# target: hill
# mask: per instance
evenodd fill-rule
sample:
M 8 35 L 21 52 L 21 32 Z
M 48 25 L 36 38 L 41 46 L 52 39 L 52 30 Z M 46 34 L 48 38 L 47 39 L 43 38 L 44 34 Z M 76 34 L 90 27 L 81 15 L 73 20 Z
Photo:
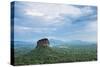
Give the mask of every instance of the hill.
M 31 51 L 27 54 L 22 55 L 17 57 L 14 58 L 16 58 L 15 63 L 15 65 L 23 65 L 26 64 L 24 65 L 31 64 L 38 64 L 51 63 L 55 63 L 57 59 L 59 59 L 60 58 L 62 54 L 53 50 L 52 48 L 48 47 L 43 47 L 39 48 L 36 48 Z
M 92 61 L 97 60 L 97 55 L 96 48 L 89 48 L 89 49 L 85 47 L 86 48 L 74 48 L 70 49 L 64 48 L 55 48 L 51 47 L 53 48 L 49 47 L 43 47 L 39 48 L 36 48 L 25 54 L 22 53 L 22 54 L 15 57 L 15 64 L 13 65 L 23 65 L 38 64 L 43 64 L 58 63 L 72 62 L 76 62 L 77 60 L 77 62 L 82 61 Z
M 14 65 L 23 65 L 38 64 L 42 64 L 57 63 L 72 62 L 87 61 L 92 61 L 97 60 L 97 44 L 95 43 L 91 43 L 83 41 L 79 41 L 79 40 L 67 42 L 66 43 L 62 41 L 56 40 L 49 40 L 48 42 L 48 39 L 42 39 L 37 42 L 38 47 L 35 46 L 35 47 L 31 45 L 35 45 L 34 44 L 23 42 L 18 42 L 16 43 L 15 41 L 15 49 L 14 47 L 15 52 L 14 59 L 15 57 Z M 49 46 L 52 45 L 52 47 Z

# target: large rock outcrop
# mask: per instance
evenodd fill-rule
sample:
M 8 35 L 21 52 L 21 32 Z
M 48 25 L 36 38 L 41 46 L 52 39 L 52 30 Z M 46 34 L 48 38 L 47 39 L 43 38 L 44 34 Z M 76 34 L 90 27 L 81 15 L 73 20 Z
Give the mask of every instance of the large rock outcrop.
M 46 38 L 42 38 L 44 39 L 41 39 L 37 41 L 37 44 L 36 48 L 43 47 L 48 47 L 49 45 L 49 40 Z

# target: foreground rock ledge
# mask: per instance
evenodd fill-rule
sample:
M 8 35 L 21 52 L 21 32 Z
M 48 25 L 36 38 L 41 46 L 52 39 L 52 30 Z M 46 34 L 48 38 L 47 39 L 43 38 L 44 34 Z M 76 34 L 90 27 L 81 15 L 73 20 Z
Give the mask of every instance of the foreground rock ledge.
M 37 45 L 36 48 L 45 47 L 49 47 L 49 40 L 46 38 L 42 38 L 44 39 L 41 39 L 37 41 Z

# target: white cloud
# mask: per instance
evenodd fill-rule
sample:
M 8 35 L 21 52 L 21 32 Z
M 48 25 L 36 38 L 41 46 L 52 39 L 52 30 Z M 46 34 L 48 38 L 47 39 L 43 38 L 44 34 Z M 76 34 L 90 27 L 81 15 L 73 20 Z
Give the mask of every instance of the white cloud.
M 90 21 L 90 23 L 86 26 L 85 30 L 86 28 L 86 31 L 90 31 L 95 32 L 93 31 L 97 32 L 97 21 Z
M 21 33 L 27 33 L 25 32 L 30 33 L 30 32 L 39 33 L 48 33 L 48 34 L 53 32 L 56 31 L 56 28 L 47 28 L 49 27 L 41 28 L 37 27 L 39 28 L 35 27 L 37 28 L 28 27 L 20 26 L 15 26 L 14 28 L 15 30 L 14 31 Z
M 48 34 L 52 32 L 56 31 L 56 28 L 32 28 L 32 31 L 38 33 L 48 33 Z
M 42 18 L 41 22 L 42 21 L 44 21 L 44 24 L 51 25 L 52 24 L 56 24 L 54 23 L 61 25 L 65 23 L 63 22 L 62 24 L 63 19 L 63 15 L 69 15 L 70 16 L 71 15 L 75 17 L 79 17 L 81 14 L 81 12 L 79 8 L 73 6 L 61 4 L 53 4 L 39 3 L 32 3 L 28 2 L 30 3 L 22 3 L 25 4 L 23 5 L 27 7 L 23 8 L 24 14 L 25 14 L 32 17 L 32 16 L 35 17 L 33 16 L 38 16 L 38 18 Z
M 22 26 L 14 26 L 14 31 L 17 32 L 24 32 L 24 33 L 30 30 L 31 30 L 31 28 Z
M 47 3 L 38 3 L 26 2 L 22 2 L 20 3 L 21 5 L 19 10 L 22 10 L 25 16 L 29 16 L 29 19 L 27 20 L 35 21 L 31 18 L 37 17 L 39 21 L 39 17 L 41 22 L 37 22 L 38 25 L 39 23 L 42 27 L 42 25 L 45 26 L 61 26 L 65 24 L 67 25 L 71 25 L 71 23 L 72 19 L 68 18 L 66 18 L 66 22 L 64 22 L 64 15 L 70 16 L 74 18 L 75 19 L 76 19 L 83 15 L 87 15 L 92 13 L 93 12 L 91 8 L 92 7 L 77 8 L 79 7 L 63 4 L 53 4 L 49 3 L 51 4 Z M 34 23 L 33 22 L 29 24 L 33 24 L 34 27 Z M 25 7 L 22 7 L 23 6 Z
M 32 10 L 27 10 L 26 13 L 27 15 L 36 16 L 44 16 L 44 14 L 43 13 L 35 12 L 30 11 Z
M 85 7 L 79 8 L 75 6 L 73 6 L 62 4 L 53 4 L 39 3 L 26 2 L 22 3 L 19 7 L 21 8 L 19 10 L 18 8 L 19 14 L 19 16 L 22 16 L 20 17 L 15 18 L 16 27 L 15 28 L 17 32 L 22 33 L 31 33 L 31 31 L 33 35 L 34 33 L 39 34 L 45 34 L 46 36 L 47 37 L 51 39 L 59 39 L 65 41 L 67 39 L 79 39 L 83 40 L 87 39 L 91 40 L 92 38 L 94 39 L 96 38 L 95 35 L 90 35 L 90 37 L 87 33 L 96 31 L 97 24 L 95 23 L 98 21 L 91 21 L 91 19 L 87 20 L 86 20 L 85 24 L 87 25 L 84 26 L 80 28 L 82 28 L 81 30 L 79 29 L 75 30 L 77 29 L 75 28 L 73 23 L 71 23 L 73 20 L 82 19 L 79 17 L 83 16 L 83 18 L 86 14 L 86 16 L 89 15 L 93 14 L 93 12 L 92 8 L 88 7 Z M 61 31 L 61 27 L 62 29 L 64 28 L 68 28 L 64 31 L 66 31 L 66 35 L 65 37 L 62 32 L 60 35 L 62 36 L 55 35 L 57 36 L 53 36 L 52 32 L 54 33 L 58 33 L 55 31 Z M 76 31 L 68 31 L 67 33 L 67 29 L 71 30 L 70 29 L 70 28 L 74 28 L 72 29 Z M 18 25 L 23 25 L 21 26 L 16 26 Z M 16 14 L 17 16 L 17 13 Z
M 36 12 L 44 14 L 44 16 L 45 16 L 49 17 L 50 15 L 50 19 L 52 16 L 54 18 L 58 17 L 62 14 L 65 14 L 72 15 L 76 16 L 81 14 L 80 9 L 73 6 L 71 6 L 60 4 L 53 4 L 39 3 L 32 3 L 30 6 L 30 3 L 28 4 L 27 5 L 28 8 L 25 9 L 27 14 L 27 11 L 32 13 Z M 26 4 L 26 3 L 25 2 L 25 4 Z M 33 14 L 33 16 L 34 16 L 34 15 Z M 47 17 L 45 17 L 45 18 L 46 18 Z

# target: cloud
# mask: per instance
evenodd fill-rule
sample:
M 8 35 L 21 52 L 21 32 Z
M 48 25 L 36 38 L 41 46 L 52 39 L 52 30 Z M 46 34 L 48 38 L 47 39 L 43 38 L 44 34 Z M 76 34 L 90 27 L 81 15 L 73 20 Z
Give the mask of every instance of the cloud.
M 18 33 L 22 32 L 25 33 L 30 31 L 32 29 L 28 27 L 18 26 L 14 26 L 14 32 L 18 32 Z
M 56 28 L 37 28 L 27 27 L 19 26 L 15 26 L 14 29 L 15 32 L 24 33 L 28 33 L 32 32 L 33 33 L 37 33 L 42 34 L 40 33 L 44 34 L 42 33 L 48 33 L 48 34 L 53 32 L 56 31 Z
M 84 6 L 78 7 L 73 5 L 59 4 L 40 3 L 24 2 L 16 2 L 15 5 L 15 18 L 14 16 L 15 32 L 18 33 L 22 33 L 21 35 L 25 36 L 22 34 L 25 33 L 30 33 L 29 36 L 33 35 L 34 33 L 34 37 L 38 39 L 38 38 L 46 36 L 49 38 L 66 40 L 73 38 L 72 39 L 77 37 L 77 39 L 86 39 L 86 36 L 88 36 L 88 34 L 92 33 L 96 33 L 97 31 L 96 32 L 97 22 L 96 24 L 97 20 L 97 9 L 96 7 L 88 6 Z M 93 34 L 92 36 L 91 34 L 89 38 L 97 36 Z M 68 38 L 66 37 L 67 35 L 68 37 Z
M 63 21 L 64 20 L 63 15 L 65 15 L 65 14 L 70 16 L 71 15 L 75 16 L 76 17 L 80 15 L 81 13 L 79 8 L 73 6 L 69 6 L 61 4 L 57 5 L 59 4 L 53 4 L 39 3 L 35 3 L 27 2 L 29 3 L 25 2 L 19 2 L 21 3 L 17 2 L 15 3 L 17 4 L 15 7 L 17 11 L 15 11 L 21 13 L 19 14 L 23 14 L 23 16 L 27 17 L 25 16 L 29 17 L 31 17 L 27 19 L 32 20 L 32 18 L 36 17 L 41 18 L 39 19 L 45 23 L 41 23 L 48 26 L 49 25 L 56 25 L 54 24 L 58 25 L 61 25 L 65 23 L 61 21 Z M 16 14 L 15 16 L 18 16 L 16 12 Z M 16 6 L 18 5 L 20 5 L 20 6 Z M 69 20 L 68 21 L 69 23 Z
M 39 24 L 42 26 L 61 26 L 65 24 L 66 25 L 71 25 L 72 21 L 73 23 L 75 19 L 75 22 L 84 20 L 88 19 L 88 15 L 94 14 L 93 13 L 94 10 L 90 7 L 89 6 L 80 8 L 77 7 L 72 5 L 60 4 L 55 4 L 43 3 L 39 3 L 23 2 L 16 2 L 17 5 L 15 7 L 17 11 L 15 12 L 17 12 L 15 16 L 17 16 L 19 17 L 20 16 L 22 20 L 27 21 L 26 23 L 30 23 L 29 24 L 34 26 L 35 25 L 37 26 Z M 33 21 L 36 21 L 36 23 L 31 22 Z M 86 16 L 86 19 L 82 19 L 80 18 L 85 18 Z M 17 13 L 19 12 L 19 16 L 18 15 Z M 21 16 L 22 14 L 22 18 Z M 17 6 L 18 5 L 20 6 Z
M 26 15 L 37 16 L 44 16 L 44 14 L 42 13 L 37 12 L 33 12 L 28 10 L 27 12 L 26 10 Z
M 83 7 L 81 10 L 82 13 L 83 11 L 82 16 L 83 14 L 86 15 L 93 13 L 93 9 L 92 11 L 91 7 L 90 7 L 86 6 L 88 7 Z
M 88 24 L 85 29 L 86 29 L 86 31 L 98 32 L 97 31 L 97 21 L 90 21 L 92 22 Z
M 51 16 L 55 18 L 56 17 L 60 16 L 60 14 L 65 14 L 74 15 L 78 16 L 77 15 L 81 14 L 80 9 L 76 7 L 63 4 L 58 4 L 60 5 L 56 4 L 51 4 L 47 3 L 49 4 L 43 3 L 31 3 L 31 6 L 29 1 L 29 3 L 27 3 L 25 1 L 24 5 L 26 5 L 26 9 L 23 10 L 27 12 L 28 11 L 29 12 L 33 12 L 31 13 L 37 12 L 45 14 L 45 16 Z M 34 6 L 36 7 L 33 7 Z M 34 15 L 33 14 L 33 16 L 34 16 Z

